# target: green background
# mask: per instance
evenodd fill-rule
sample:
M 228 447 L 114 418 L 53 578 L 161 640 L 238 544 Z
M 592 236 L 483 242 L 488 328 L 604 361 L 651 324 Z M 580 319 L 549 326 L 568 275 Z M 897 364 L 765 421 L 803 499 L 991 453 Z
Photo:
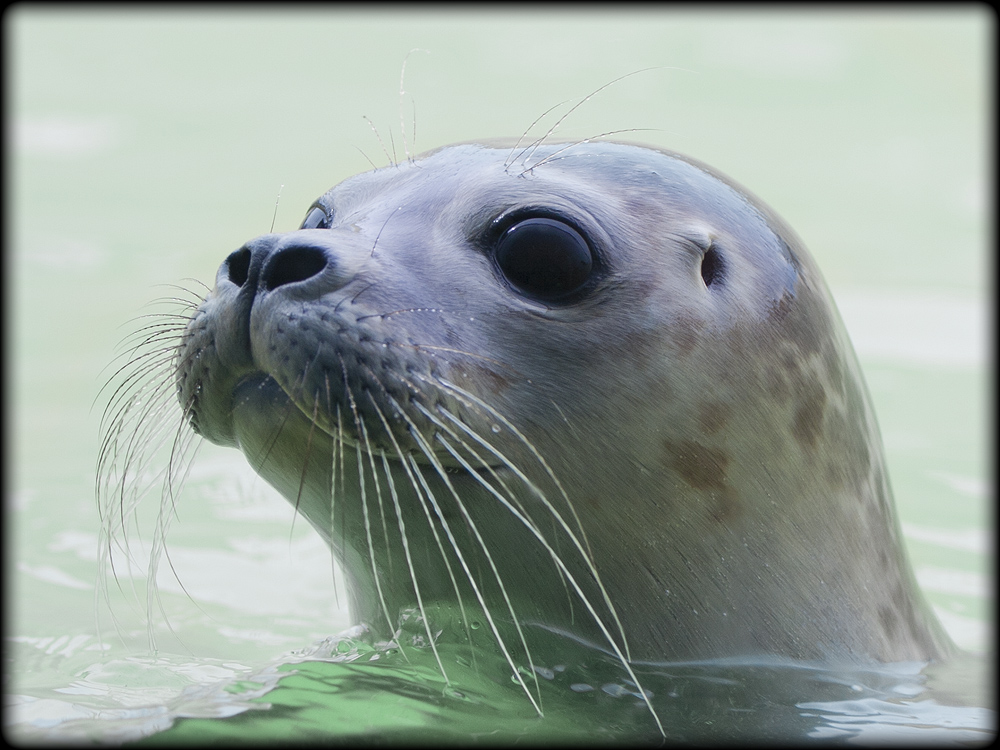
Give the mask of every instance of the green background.
M 876 402 L 904 530 L 922 584 L 953 634 L 966 648 L 985 649 L 989 607 L 986 311 L 990 259 L 989 54 L 996 30 L 987 11 L 803 12 L 630 10 L 612 13 L 541 11 L 284 10 L 271 12 L 70 10 L 21 5 L 3 13 L 6 87 L 5 304 L 7 363 L 6 582 L 9 691 L 41 696 L 75 680 L 111 687 L 111 704 L 145 685 L 153 702 L 195 679 L 175 666 L 193 663 L 198 674 L 264 661 L 348 625 L 332 584 L 328 556 L 286 504 L 244 468 L 238 453 L 203 447 L 169 536 L 172 560 L 189 598 L 168 571 L 158 583 L 173 634 L 158 611 L 153 617 L 162 664 L 126 662 L 148 654 L 143 588 L 145 527 L 133 538 L 139 598 L 113 591 L 112 614 L 101 604 L 101 638 L 95 626 L 97 511 L 93 494 L 102 402 L 93 405 L 119 342 L 150 300 L 173 293 L 165 284 L 211 282 L 221 260 L 253 235 L 295 228 L 314 198 L 347 176 L 389 161 L 375 134 L 402 159 L 401 117 L 417 151 L 475 138 L 520 135 L 540 114 L 563 101 L 576 101 L 621 75 L 648 68 L 597 93 L 564 121 L 557 135 L 576 138 L 635 127 L 622 136 L 687 153 L 722 170 L 766 200 L 796 228 L 823 268 L 857 346 Z M 404 97 L 399 96 L 403 59 L 407 60 Z

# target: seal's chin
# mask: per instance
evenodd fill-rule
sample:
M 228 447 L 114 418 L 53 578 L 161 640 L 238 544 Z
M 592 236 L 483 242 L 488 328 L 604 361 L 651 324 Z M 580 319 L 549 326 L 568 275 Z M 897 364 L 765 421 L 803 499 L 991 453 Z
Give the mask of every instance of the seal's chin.
M 245 452 L 249 446 L 258 442 L 265 436 L 285 442 L 292 442 L 306 427 L 306 434 L 317 431 L 317 426 L 312 426 L 275 379 L 266 373 L 258 371 L 242 377 L 233 388 L 231 400 L 233 436 L 238 447 Z
M 398 462 L 402 460 L 395 447 L 389 443 L 381 426 L 375 429 L 369 425 L 368 445 L 361 439 L 352 419 L 345 421 L 340 428 L 330 426 L 335 420 L 316 418 L 286 392 L 273 376 L 261 371 L 256 371 L 241 378 L 234 387 L 232 398 L 232 428 L 236 443 L 252 462 L 251 451 L 272 450 L 277 446 L 306 455 L 321 443 L 326 445 L 338 440 L 352 447 L 360 445 L 362 451 L 382 449 L 390 462 Z M 421 465 L 432 466 L 435 462 L 451 473 L 463 473 L 467 470 L 445 449 L 433 451 L 433 460 L 421 451 L 407 451 Z M 477 472 L 505 471 L 505 467 L 499 463 L 495 466 L 482 466 Z

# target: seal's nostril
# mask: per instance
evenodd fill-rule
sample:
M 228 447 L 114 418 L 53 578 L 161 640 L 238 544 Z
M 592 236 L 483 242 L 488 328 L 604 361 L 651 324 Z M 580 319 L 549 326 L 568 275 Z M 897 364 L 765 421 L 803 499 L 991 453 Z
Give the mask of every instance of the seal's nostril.
M 327 258 L 324 252 L 317 248 L 305 246 L 283 248 L 267 261 L 261 275 L 260 287 L 264 289 L 274 289 L 283 285 L 306 280 L 315 276 L 322 272 L 327 265 Z
M 242 287 L 247 282 L 249 270 L 251 255 L 249 249 L 243 248 L 230 254 L 226 260 L 229 280 L 238 286 Z

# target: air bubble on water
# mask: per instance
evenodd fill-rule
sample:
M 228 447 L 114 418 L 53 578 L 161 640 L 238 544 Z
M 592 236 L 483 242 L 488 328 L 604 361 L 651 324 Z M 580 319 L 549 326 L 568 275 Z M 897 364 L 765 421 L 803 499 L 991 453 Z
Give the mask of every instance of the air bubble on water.
M 621 685 L 613 683 L 609 683 L 602 686 L 601 690 L 607 694 L 617 698 L 627 695 L 635 695 L 625 687 Z

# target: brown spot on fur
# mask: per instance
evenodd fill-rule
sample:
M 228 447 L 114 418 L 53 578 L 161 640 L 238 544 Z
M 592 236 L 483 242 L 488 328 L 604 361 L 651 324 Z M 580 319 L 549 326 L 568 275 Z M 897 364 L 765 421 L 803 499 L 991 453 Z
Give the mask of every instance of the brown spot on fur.
M 772 302 L 771 308 L 769 311 L 769 317 L 775 321 L 779 321 L 785 318 L 792 308 L 792 304 L 794 299 L 794 294 L 787 290 L 783 292 L 780 299 Z
M 775 355 L 781 366 L 791 377 L 799 377 L 802 370 L 801 352 L 799 349 L 785 345 Z
M 659 356 L 661 343 L 644 331 L 631 331 L 622 336 L 621 343 L 623 348 L 622 355 L 628 357 L 635 367 L 641 370 L 647 370 L 650 362 Z
M 802 352 L 792 344 L 785 342 L 779 342 L 768 358 L 764 372 L 764 386 L 772 397 L 779 402 L 785 401 L 792 396 L 792 389 L 796 387 L 797 382 L 802 379 Z
M 484 388 L 493 394 L 498 395 L 507 390 L 510 386 L 510 380 L 496 372 L 476 364 L 463 363 L 456 365 L 454 369 L 459 372 L 465 372 L 472 379 L 481 381 Z
M 814 353 L 830 333 L 831 324 L 825 303 L 818 290 L 803 285 L 799 290 L 791 310 L 781 320 L 782 333 L 787 339 L 795 343 L 804 355 Z
M 682 356 L 689 354 L 696 346 L 699 340 L 698 334 L 702 326 L 702 322 L 692 318 L 681 316 L 675 320 L 671 334 L 671 338 L 678 349 L 678 353 Z
M 825 388 L 818 383 L 812 382 L 804 387 L 802 396 L 795 411 L 792 427 L 793 434 L 800 443 L 814 450 L 821 431 L 827 398 Z
M 696 442 L 686 440 L 678 442 L 664 441 L 669 463 L 692 488 L 706 490 L 721 490 L 725 488 L 725 469 L 729 457 L 724 453 Z
M 702 432 L 709 435 L 716 433 L 726 425 L 730 411 L 728 407 L 718 402 L 707 402 L 699 405 L 698 410 L 697 419 Z
M 735 492 L 728 485 L 717 492 L 710 493 L 711 500 L 709 511 L 715 520 L 721 522 L 726 520 L 734 515 L 738 508 Z
M 828 380 L 829 386 L 833 392 L 843 394 L 846 386 L 844 365 L 842 354 L 838 348 L 831 344 L 829 344 L 823 348 L 822 356 L 822 360 Z
M 718 522 L 722 522 L 734 516 L 739 509 L 738 496 L 734 489 L 726 484 L 725 469 L 730 459 L 725 452 L 709 447 L 695 441 L 680 441 L 676 442 L 667 440 L 663 443 L 667 454 L 667 462 L 681 477 L 692 488 L 703 492 L 702 501 L 707 512 Z
M 773 364 L 768 364 L 766 368 L 764 376 L 765 386 L 766 390 L 776 401 L 781 402 L 788 398 L 790 391 L 787 374 L 783 368 Z
M 848 408 L 832 404 L 825 411 L 823 419 L 823 434 L 825 442 L 831 449 L 824 451 L 826 465 L 825 474 L 832 487 L 843 488 L 854 494 L 860 503 L 866 503 L 873 492 L 877 494 L 881 491 L 879 476 L 869 476 L 872 469 L 872 454 L 866 433 L 858 428 L 856 417 Z

